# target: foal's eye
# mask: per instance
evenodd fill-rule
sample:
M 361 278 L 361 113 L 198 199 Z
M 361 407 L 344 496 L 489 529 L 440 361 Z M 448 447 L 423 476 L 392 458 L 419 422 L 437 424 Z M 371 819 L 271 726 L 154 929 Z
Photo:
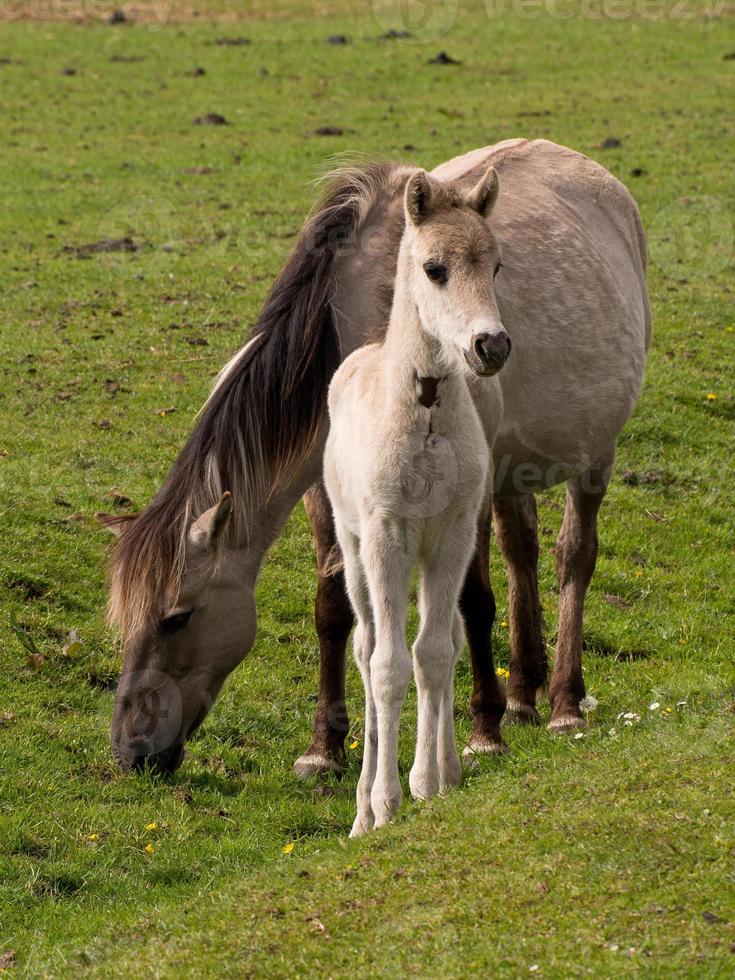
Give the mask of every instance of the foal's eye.
M 193 609 L 185 612 L 176 613 L 161 620 L 159 624 L 159 631 L 164 634 L 169 634 L 177 632 L 183 629 L 188 623 L 193 613 Z
M 427 261 L 423 267 L 427 276 L 431 281 L 441 285 L 445 284 L 448 278 L 448 274 L 446 266 L 436 262 L 431 261 Z

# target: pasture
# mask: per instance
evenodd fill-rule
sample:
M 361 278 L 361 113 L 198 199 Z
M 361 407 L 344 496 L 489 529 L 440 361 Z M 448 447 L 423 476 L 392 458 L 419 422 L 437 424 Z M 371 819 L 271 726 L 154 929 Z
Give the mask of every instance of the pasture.
M 728 976 L 735 970 L 735 609 L 733 186 L 735 19 L 730 7 L 662 3 L 656 18 L 645 7 L 559 4 L 529 18 L 507 5 L 461 4 L 449 33 L 425 42 L 381 36 L 396 24 L 379 4 L 245 4 L 236 18 L 218 1 L 180 9 L 139 6 L 136 18 L 111 26 L 95 10 L 79 23 L 58 17 L 0 17 L 0 103 L 3 113 L 0 345 L 0 966 L 21 975 L 308 976 L 348 970 L 356 976 Z M 117 773 L 107 739 L 120 651 L 104 622 L 106 533 L 92 519 L 96 510 L 130 511 L 151 499 L 182 443 L 217 371 L 241 343 L 314 198 L 310 182 L 333 154 L 356 150 L 431 167 L 467 149 L 519 135 L 547 137 L 593 156 L 627 184 L 639 204 L 649 239 L 654 338 L 642 399 L 620 440 L 616 472 L 600 516 L 600 557 L 587 600 L 585 683 L 597 703 L 582 737 L 554 738 L 543 729 L 507 729 L 508 757 L 481 759 L 451 796 L 425 804 L 405 803 L 394 826 L 349 842 L 362 746 L 361 683 L 350 663 L 348 769 L 341 781 L 299 783 L 290 765 L 308 745 L 317 684 L 318 650 L 312 620 L 315 563 L 308 524 L 300 505 L 268 559 L 258 589 L 259 637 L 169 781 Z M 562 517 L 562 489 L 540 495 L 541 577 L 549 643 L 555 632 L 553 545 Z M 500 669 L 508 664 L 504 565 L 495 551 L 491 567 L 499 612 L 493 640 Z M 458 740 L 469 736 L 470 671 L 465 657 L 458 666 L 455 701 Z M 399 757 L 404 783 L 410 766 L 416 697 L 409 693 Z M 443 50 L 460 64 L 428 63 Z

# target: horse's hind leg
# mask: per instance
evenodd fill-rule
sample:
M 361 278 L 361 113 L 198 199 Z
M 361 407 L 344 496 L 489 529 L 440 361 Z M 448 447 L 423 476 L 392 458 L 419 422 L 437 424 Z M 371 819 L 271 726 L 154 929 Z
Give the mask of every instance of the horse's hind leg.
M 539 723 L 540 717 L 535 706 L 537 690 L 545 685 L 547 676 L 547 665 L 538 582 L 538 567 L 539 549 L 535 498 L 532 493 L 509 497 L 496 497 L 493 502 L 493 520 L 496 537 L 507 563 L 509 582 L 508 590 L 511 656 L 509 682 L 506 690 L 508 721 Z
M 556 571 L 560 594 L 560 608 L 556 660 L 549 691 L 552 713 L 549 730 L 558 733 L 566 733 L 585 726 L 585 722 L 580 703 L 586 693 L 582 673 L 582 635 L 584 598 L 595 568 L 597 553 L 597 516 L 610 479 L 615 450 L 579 476 L 568 481 L 565 513 L 556 548 Z
M 460 596 L 460 610 L 463 617 L 473 672 L 473 690 L 471 698 L 472 732 L 469 743 L 464 752 L 466 756 L 495 753 L 506 751 L 499 727 L 505 710 L 505 695 L 499 684 L 494 667 L 492 651 L 492 628 L 495 617 L 495 602 L 489 578 L 489 559 L 490 525 L 489 508 L 483 507 L 479 517 L 475 550 L 470 562 Z
M 315 605 L 315 623 L 320 645 L 320 673 L 319 692 L 311 744 L 304 754 L 294 763 L 294 772 L 302 778 L 329 772 L 340 773 L 344 762 L 344 740 L 349 728 L 345 699 L 345 670 L 346 646 L 354 619 L 351 606 L 346 592 L 341 553 L 336 539 L 331 508 L 324 486 L 321 482 L 314 485 L 303 498 L 315 540 L 317 557 L 318 577 Z

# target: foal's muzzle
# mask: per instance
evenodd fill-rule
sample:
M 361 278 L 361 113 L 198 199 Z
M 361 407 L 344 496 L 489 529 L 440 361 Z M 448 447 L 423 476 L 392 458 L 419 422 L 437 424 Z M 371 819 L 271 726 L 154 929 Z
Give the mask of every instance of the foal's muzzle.
M 485 332 L 476 334 L 472 337 L 470 348 L 463 352 L 468 365 L 475 373 L 481 376 L 491 376 L 497 373 L 504 365 L 511 351 L 511 340 L 506 331 L 502 330 L 493 334 Z

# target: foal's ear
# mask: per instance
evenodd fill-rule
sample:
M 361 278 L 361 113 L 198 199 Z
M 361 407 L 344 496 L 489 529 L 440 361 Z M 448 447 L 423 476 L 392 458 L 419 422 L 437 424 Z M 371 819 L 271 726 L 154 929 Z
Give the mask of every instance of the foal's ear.
M 467 197 L 467 205 L 484 217 L 488 217 L 497 199 L 499 188 L 499 180 L 498 175 L 494 167 L 490 166 L 480 180 L 470 192 Z
M 232 512 L 232 498 L 229 491 L 224 493 L 222 497 L 218 503 L 203 513 L 192 525 L 188 533 L 188 539 L 191 545 L 198 549 L 204 548 L 211 549 L 215 547 L 223 532 L 228 522 Z
M 427 216 L 432 207 L 433 193 L 429 177 L 425 170 L 419 170 L 410 177 L 406 185 L 404 202 L 407 217 L 416 226 L 420 225 Z

